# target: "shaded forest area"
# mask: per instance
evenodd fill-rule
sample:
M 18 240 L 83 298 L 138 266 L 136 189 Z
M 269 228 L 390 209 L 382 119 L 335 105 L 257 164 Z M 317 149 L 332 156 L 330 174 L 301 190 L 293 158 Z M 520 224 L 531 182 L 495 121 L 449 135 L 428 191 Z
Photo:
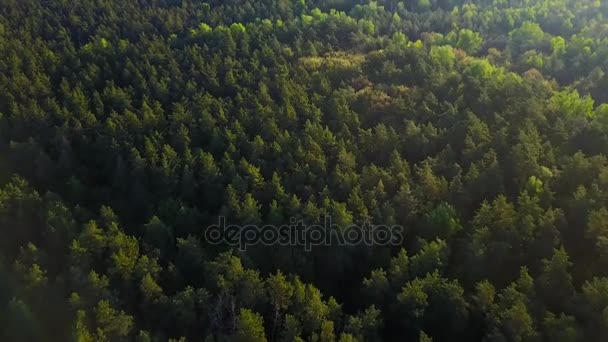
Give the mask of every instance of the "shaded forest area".
M 318 0 L 1 0 L 0 11 L 0 341 L 325 341 L 600 341 L 608 336 L 608 2 L 597 0 L 414 0 L 410 1 Z M 257 247 L 243 252 L 205 242 L 203 231 L 221 215 L 239 224 L 284 224 L 294 217 L 313 225 L 329 214 L 338 225 L 367 222 L 402 225 L 406 232 L 403 246 L 318 247 L 307 253 L 303 248 Z

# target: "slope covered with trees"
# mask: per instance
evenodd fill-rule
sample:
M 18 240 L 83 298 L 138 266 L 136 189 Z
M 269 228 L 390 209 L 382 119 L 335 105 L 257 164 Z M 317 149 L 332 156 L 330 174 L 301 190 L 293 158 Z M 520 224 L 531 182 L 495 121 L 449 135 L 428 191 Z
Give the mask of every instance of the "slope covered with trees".
M 0 13 L 0 341 L 14 341 L 599 341 L 608 336 L 608 23 L 608 2 L 597 0 L 411 0 L 208 0 L 1 0 Z M 299 247 L 252 247 L 245 252 L 207 243 L 203 233 L 220 215 L 238 224 L 284 224 L 294 217 L 314 225 L 330 214 L 335 224 L 398 224 L 406 229 L 402 246 L 318 247 L 309 252 Z

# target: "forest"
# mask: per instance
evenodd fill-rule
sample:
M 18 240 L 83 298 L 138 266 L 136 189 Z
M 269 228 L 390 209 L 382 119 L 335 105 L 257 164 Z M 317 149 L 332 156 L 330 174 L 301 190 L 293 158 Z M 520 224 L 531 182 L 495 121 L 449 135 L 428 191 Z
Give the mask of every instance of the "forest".
M 608 0 L 0 0 L 0 341 L 149 342 L 276 342 L 432 341 L 537 342 L 604 341 L 608 336 Z M 340 227 L 368 222 L 402 226 L 404 239 L 397 245 L 305 246 L 251 246 L 247 250 L 208 241 L 205 232 L 221 218 L 238 225 L 284 224 L 297 220 L 316 225 L 329 216 Z

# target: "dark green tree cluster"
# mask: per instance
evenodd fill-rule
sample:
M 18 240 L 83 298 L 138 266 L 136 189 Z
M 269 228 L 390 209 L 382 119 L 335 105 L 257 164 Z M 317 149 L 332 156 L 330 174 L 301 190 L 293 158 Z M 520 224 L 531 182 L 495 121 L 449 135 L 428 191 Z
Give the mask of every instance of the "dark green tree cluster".
M 137 0 L 3 0 L 0 4 L 0 341 L 341 341 L 602 341 L 608 334 L 608 37 L 608 3 L 599 0 L 527 1 L 396 0 Z M 338 227 L 367 223 L 404 226 L 402 246 L 318 246 L 307 252 L 303 246 L 251 246 L 246 252 L 205 241 L 205 231 L 220 215 L 232 224 L 288 224 L 294 218 L 308 224 L 322 224 L 328 215 Z

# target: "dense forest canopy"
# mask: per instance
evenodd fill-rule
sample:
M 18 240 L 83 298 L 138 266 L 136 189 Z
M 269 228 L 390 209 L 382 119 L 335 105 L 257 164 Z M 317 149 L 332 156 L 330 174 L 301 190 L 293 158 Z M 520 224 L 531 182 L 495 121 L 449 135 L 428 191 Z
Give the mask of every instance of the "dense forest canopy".
M 608 333 L 608 2 L 599 0 L 207 0 L 1 0 L 0 5 L 0 341 L 426 341 L 602 341 Z M 405 227 L 401 245 L 318 246 L 307 252 L 303 246 L 253 246 L 245 251 L 205 240 L 205 231 L 221 216 L 235 224 L 283 224 L 295 219 L 317 225 L 328 215 L 339 226 L 369 222 Z

